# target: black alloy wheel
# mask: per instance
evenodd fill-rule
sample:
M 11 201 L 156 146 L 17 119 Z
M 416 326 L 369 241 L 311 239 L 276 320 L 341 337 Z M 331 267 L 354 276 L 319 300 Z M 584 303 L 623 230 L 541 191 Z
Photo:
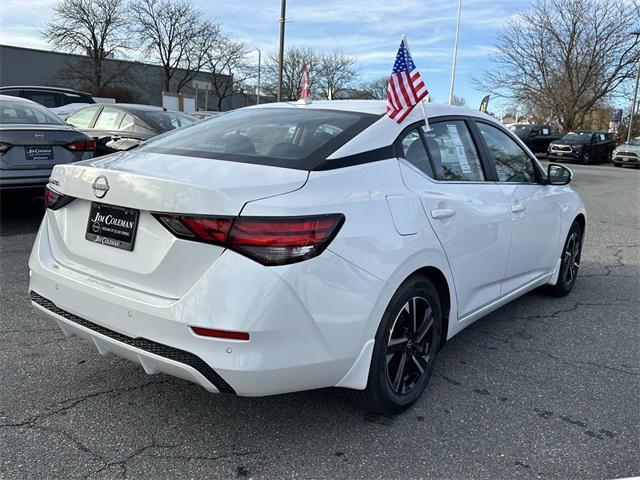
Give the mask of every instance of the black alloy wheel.
M 430 347 L 433 341 L 434 322 L 433 311 L 427 299 L 417 296 L 409 299 L 398 313 L 390 330 L 386 347 L 386 368 L 387 380 L 392 391 L 398 395 L 406 394 L 415 388 L 431 360 Z
M 575 221 L 571 227 L 567 236 L 562 253 L 559 276 L 556 285 L 548 286 L 547 289 L 551 295 L 560 297 L 566 295 L 571 292 L 575 284 L 580 266 L 581 254 L 583 239 L 583 234 L 582 227 Z
M 441 300 L 438 291 L 428 278 L 415 273 L 399 287 L 390 301 L 381 320 L 375 338 L 368 379 L 366 389 L 361 391 L 353 390 L 347 391 L 352 400 L 368 410 L 379 414 L 388 415 L 399 413 L 411 406 L 421 395 L 430 380 L 434 367 L 437 353 L 440 347 L 442 324 Z
M 562 280 L 567 288 L 570 288 L 575 282 L 579 268 L 580 252 L 581 249 L 580 242 L 581 244 L 579 231 L 571 231 L 567 241 L 563 255 L 561 271 L 562 276 Z

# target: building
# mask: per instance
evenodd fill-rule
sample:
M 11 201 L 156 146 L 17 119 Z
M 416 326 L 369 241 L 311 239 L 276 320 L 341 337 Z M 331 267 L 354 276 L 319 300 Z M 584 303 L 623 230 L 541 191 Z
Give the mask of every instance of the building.
M 0 45 L 0 86 L 21 85 L 37 85 L 56 86 L 88 91 L 87 83 L 82 79 L 82 69 L 86 68 L 87 56 L 4 45 Z M 162 66 L 152 64 L 114 59 L 107 59 L 104 66 L 105 74 L 114 78 L 107 91 L 99 96 L 112 96 L 123 102 L 128 102 L 162 106 L 163 82 Z M 218 110 L 218 99 L 211 91 L 211 78 L 207 72 L 199 72 L 189 84 L 182 88 L 182 93 L 197 95 L 197 110 Z M 228 110 L 256 103 L 256 96 L 252 94 L 237 94 L 223 100 L 221 110 Z M 176 72 L 175 78 L 182 78 L 186 72 L 180 69 Z M 170 91 L 175 92 L 178 80 L 173 79 Z M 271 99 L 261 98 L 262 103 Z

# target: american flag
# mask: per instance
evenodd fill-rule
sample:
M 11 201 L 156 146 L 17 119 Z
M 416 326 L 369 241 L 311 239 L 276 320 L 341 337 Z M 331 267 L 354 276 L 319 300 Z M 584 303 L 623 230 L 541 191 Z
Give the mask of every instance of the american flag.
M 390 75 L 388 86 L 386 111 L 390 118 L 395 120 L 400 124 L 411 111 L 428 93 L 427 89 L 424 82 L 411 57 L 404 38 L 403 38 L 397 53 L 391 76 Z

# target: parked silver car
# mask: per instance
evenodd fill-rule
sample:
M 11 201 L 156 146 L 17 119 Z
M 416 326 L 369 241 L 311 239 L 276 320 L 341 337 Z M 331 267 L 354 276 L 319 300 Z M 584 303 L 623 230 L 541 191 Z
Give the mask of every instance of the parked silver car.
M 628 143 L 620 145 L 614 150 L 612 159 L 613 163 L 616 167 L 620 167 L 624 165 L 629 166 L 633 166 L 640 169 L 640 136 L 635 139 L 633 139 Z
M 66 124 L 58 117 L 40 104 L 26 99 L 10 96 L 0 95 L 0 190 L 21 189 L 44 186 L 48 182 L 53 166 L 58 164 L 69 163 L 92 158 L 95 153 L 96 141 Z

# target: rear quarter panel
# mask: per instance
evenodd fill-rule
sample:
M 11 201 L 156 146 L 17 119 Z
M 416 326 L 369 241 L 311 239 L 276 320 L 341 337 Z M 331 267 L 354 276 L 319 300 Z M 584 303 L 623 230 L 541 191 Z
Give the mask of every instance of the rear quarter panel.
M 251 216 L 306 215 L 324 213 L 344 213 L 346 220 L 339 233 L 327 249 L 351 264 L 353 269 L 361 269 L 381 280 L 378 289 L 367 289 L 367 310 L 358 313 L 361 327 L 357 335 L 352 332 L 349 341 L 359 346 L 374 337 L 383 314 L 392 296 L 403 281 L 414 272 L 426 266 L 436 267 L 443 272 L 450 286 L 451 297 L 455 299 L 455 290 L 444 253 L 422 211 L 419 201 L 403 184 L 397 158 L 350 167 L 318 172 L 311 172 L 307 184 L 300 190 L 287 194 L 247 203 L 241 215 Z M 409 199 L 418 228 L 415 234 L 402 235 L 396 230 L 387 200 L 387 196 L 401 196 Z M 330 310 L 337 320 L 342 313 L 340 298 L 319 288 L 317 295 L 327 295 L 318 305 L 325 315 Z M 344 290 L 359 289 L 358 285 L 342 283 L 344 279 L 324 271 L 327 282 L 340 284 Z M 325 336 L 341 336 L 344 332 L 326 330 Z M 451 316 L 455 319 L 456 307 L 452 305 Z

